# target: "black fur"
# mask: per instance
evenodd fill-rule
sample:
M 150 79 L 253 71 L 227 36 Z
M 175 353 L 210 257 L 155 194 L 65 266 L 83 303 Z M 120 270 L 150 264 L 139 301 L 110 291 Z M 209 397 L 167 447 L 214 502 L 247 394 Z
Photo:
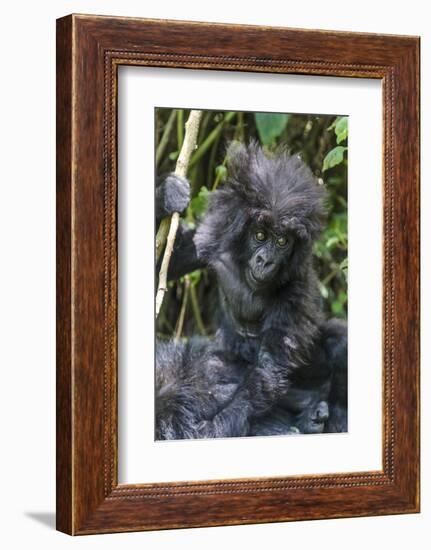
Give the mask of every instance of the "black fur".
M 348 429 L 348 420 L 347 416 L 348 398 L 347 349 L 347 333 L 345 324 L 337 320 L 333 319 L 327 323 L 326 329 L 328 362 L 332 366 L 331 371 L 331 387 L 328 399 L 330 405 L 329 414 L 329 418 L 325 426 L 325 431 L 330 433 L 335 432 L 346 432 Z
M 156 439 L 172 439 L 201 437 L 200 426 L 203 421 L 209 421 L 231 401 L 235 393 L 244 381 L 247 371 L 247 365 L 241 363 L 230 363 L 215 341 L 194 337 L 184 343 L 176 341 L 157 342 L 156 351 Z
M 190 185 L 186 179 L 174 174 L 169 174 L 165 177 L 158 177 L 156 183 L 156 195 L 155 199 L 156 215 L 156 219 L 158 224 L 163 217 L 168 216 L 175 212 L 182 213 L 187 207 L 190 201 Z
M 343 371 L 335 365 L 345 363 L 346 348 L 345 325 L 324 322 L 316 276 L 312 263 L 312 246 L 325 221 L 324 189 L 301 160 L 282 151 L 271 157 L 266 155 L 256 143 L 247 146 L 236 144 L 229 148 L 228 179 L 225 186 L 211 196 L 209 208 L 193 239 L 198 261 L 209 266 L 216 273 L 220 297 L 220 327 L 213 342 L 191 340 L 187 345 L 158 343 L 157 362 L 156 430 L 158 438 L 211 437 L 245 436 L 268 431 L 268 421 L 276 432 L 281 422 L 276 407 L 281 406 L 283 411 L 289 411 L 290 416 L 284 423 L 287 434 L 294 428 L 307 433 L 323 430 L 325 423 L 331 428 L 331 415 L 327 418 L 327 402 L 344 407 L 341 388 L 329 395 L 333 373 Z

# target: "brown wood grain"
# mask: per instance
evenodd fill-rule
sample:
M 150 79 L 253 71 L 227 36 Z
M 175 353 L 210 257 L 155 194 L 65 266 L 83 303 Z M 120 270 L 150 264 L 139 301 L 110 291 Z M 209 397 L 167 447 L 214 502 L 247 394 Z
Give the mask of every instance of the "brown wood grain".
M 72 227 L 71 181 L 72 149 L 71 113 L 72 97 L 72 53 L 71 26 L 67 19 L 57 21 L 57 57 L 56 61 L 57 77 L 56 97 L 57 103 L 57 112 L 56 145 L 57 149 L 56 178 L 57 183 L 56 202 L 57 219 L 56 242 L 57 277 L 56 282 L 56 340 L 57 344 L 56 409 L 56 436 L 57 440 L 56 455 L 57 472 L 56 481 L 57 530 L 72 533 L 72 466 L 72 379 L 72 349 L 71 345 L 72 333 L 71 317 L 72 313 L 71 267 L 72 257 L 71 243 Z
M 57 21 L 57 529 L 72 534 L 140 530 L 418 512 L 419 508 L 419 89 L 419 38 L 413 37 L 231 25 L 72 15 Z M 384 120 L 384 195 L 383 412 L 382 471 L 288 477 L 131 485 L 118 485 L 117 466 L 117 249 L 116 222 L 117 178 L 117 67 L 131 65 L 295 74 L 308 74 L 382 79 L 383 86 Z

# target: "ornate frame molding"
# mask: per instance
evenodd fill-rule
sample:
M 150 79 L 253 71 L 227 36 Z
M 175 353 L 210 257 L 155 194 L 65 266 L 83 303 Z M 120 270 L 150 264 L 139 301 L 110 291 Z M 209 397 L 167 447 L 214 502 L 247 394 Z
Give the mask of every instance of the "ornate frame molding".
M 57 97 L 58 318 L 57 447 L 57 529 L 73 534 L 133 530 L 413 512 L 419 510 L 419 374 L 419 213 L 419 42 L 418 38 L 195 23 L 72 15 L 58 20 Z M 307 74 L 381 79 L 383 83 L 384 124 L 384 155 L 383 378 L 383 471 L 200 482 L 119 485 L 117 474 L 117 258 L 116 219 L 117 175 L 117 66 L 130 65 L 274 73 Z M 301 504 L 305 497 L 310 504 L 305 510 Z M 178 36 L 188 36 L 188 41 L 178 41 Z

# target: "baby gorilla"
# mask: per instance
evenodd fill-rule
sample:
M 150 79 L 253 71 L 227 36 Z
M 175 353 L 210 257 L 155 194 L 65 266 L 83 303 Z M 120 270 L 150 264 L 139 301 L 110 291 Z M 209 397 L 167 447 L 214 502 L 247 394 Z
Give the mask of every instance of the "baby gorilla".
M 208 211 L 194 235 L 183 230 L 176 245 L 171 274 L 182 274 L 188 265 L 195 267 L 206 265 L 216 273 L 220 298 L 220 323 L 214 342 L 197 343 L 193 338 L 182 350 L 180 345 L 168 351 L 159 343 L 156 364 L 156 427 L 159 438 L 204 437 L 223 437 L 251 435 L 257 419 L 266 418 L 291 395 L 299 380 L 313 380 L 317 371 L 338 372 L 338 363 L 345 364 L 347 345 L 345 325 L 337 326 L 338 337 L 334 338 L 331 322 L 324 322 L 316 274 L 312 265 L 312 246 L 325 221 L 324 188 L 318 185 L 311 172 L 300 159 L 282 152 L 268 157 L 256 143 L 247 146 L 235 144 L 228 151 L 228 179 L 224 187 L 212 194 Z M 217 393 L 222 386 L 223 400 L 218 400 Z

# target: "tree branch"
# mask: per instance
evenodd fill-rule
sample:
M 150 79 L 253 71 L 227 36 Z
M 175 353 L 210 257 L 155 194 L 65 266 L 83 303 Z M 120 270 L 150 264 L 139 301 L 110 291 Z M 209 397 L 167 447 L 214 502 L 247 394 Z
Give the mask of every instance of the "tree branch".
M 166 232 L 166 226 L 170 224 L 166 240 L 166 245 L 159 275 L 158 287 L 156 297 L 156 319 L 160 311 L 164 296 L 167 290 L 167 275 L 179 222 L 180 213 L 174 212 L 170 218 L 163 219 L 156 236 L 156 258 L 157 256 L 157 247 L 160 255 L 162 247 L 163 232 Z M 202 114 L 202 111 L 192 110 L 186 123 L 184 140 L 176 165 L 175 174 L 184 177 L 186 176 L 190 158 L 196 147 L 199 125 Z

